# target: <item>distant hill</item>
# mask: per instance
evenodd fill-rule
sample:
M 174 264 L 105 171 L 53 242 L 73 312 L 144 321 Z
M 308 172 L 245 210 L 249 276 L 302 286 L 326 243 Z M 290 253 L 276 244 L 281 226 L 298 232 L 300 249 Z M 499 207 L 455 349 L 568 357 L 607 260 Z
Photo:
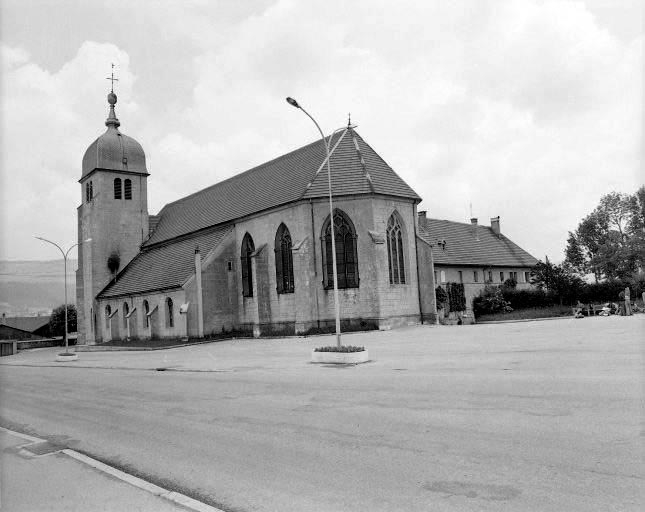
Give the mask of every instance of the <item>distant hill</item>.
M 53 308 L 64 303 L 64 264 L 63 259 L 44 261 L 0 261 L 0 313 L 4 312 L 9 316 L 43 313 L 48 314 Z M 68 302 L 75 303 L 75 273 L 77 266 L 77 260 L 68 260 Z

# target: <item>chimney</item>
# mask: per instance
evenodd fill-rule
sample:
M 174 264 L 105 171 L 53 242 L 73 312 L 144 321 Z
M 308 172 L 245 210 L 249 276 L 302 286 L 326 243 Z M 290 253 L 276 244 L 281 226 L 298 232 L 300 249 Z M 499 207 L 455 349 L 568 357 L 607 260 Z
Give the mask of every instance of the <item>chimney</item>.
M 501 236 L 500 223 L 500 218 L 498 215 L 497 217 L 491 218 L 491 228 L 494 234 L 498 236 L 499 237 Z
M 2 315 L 2 322 L 1 320 L 2 325 L 5 325 L 6 323 L 6 313 L 3 312 Z
M 471 227 L 472 233 L 476 240 L 479 241 L 479 233 L 477 228 L 478 224 L 478 220 L 475 216 L 470 219 L 471 221 Z
M 425 227 L 427 218 L 426 213 L 427 215 L 427 211 L 423 210 L 425 211 L 419 211 L 418 214 L 418 224 Z
M 478 219 L 474 217 L 470 219 L 472 225 L 476 226 L 478 223 Z

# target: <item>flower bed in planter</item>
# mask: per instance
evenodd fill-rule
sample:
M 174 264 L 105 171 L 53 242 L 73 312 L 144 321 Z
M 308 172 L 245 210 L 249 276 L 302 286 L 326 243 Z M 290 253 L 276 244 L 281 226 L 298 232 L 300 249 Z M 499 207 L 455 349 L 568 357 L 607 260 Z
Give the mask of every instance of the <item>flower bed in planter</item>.
M 78 355 L 75 353 L 68 352 L 65 352 L 57 354 L 56 359 L 57 362 L 65 362 L 74 361 L 78 360 Z
M 312 351 L 312 357 L 311 362 L 316 363 L 341 364 L 354 364 L 363 363 L 368 361 L 368 352 L 364 347 L 342 346 L 340 347 L 321 347 L 317 348 Z

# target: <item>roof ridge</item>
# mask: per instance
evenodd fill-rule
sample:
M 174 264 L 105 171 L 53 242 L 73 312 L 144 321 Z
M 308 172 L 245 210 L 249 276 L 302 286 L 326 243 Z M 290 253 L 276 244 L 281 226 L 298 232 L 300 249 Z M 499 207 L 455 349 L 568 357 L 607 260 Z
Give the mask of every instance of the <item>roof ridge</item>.
M 440 219 L 432 217 L 427 217 L 427 220 L 432 221 L 448 222 L 453 224 L 457 224 L 469 227 L 475 226 L 481 228 L 490 229 L 490 226 L 469 223 L 465 222 L 455 221 L 447 219 Z
M 364 176 L 368 181 L 371 192 L 374 193 L 375 191 L 372 179 L 369 173 L 364 159 L 360 149 L 356 135 L 353 129 L 350 127 L 348 128 L 352 133 L 352 139 L 358 155 L 361 166 L 364 172 Z
M 328 159 L 331 160 L 331 156 L 333 155 L 335 150 L 337 149 L 341 142 L 344 138 L 348 130 L 349 129 L 345 128 L 333 148 L 329 151 L 329 155 L 324 158 L 321 164 L 315 172 L 307 184 L 305 188 L 299 198 L 299 200 L 302 199 L 310 188 L 324 166 Z M 330 142 L 336 132 L 336 131 L 329 136 Z
M 353 130 L 364 145 L 370 149 L 387 167 L 401 182 L 405 184 L 412 193 L 418 198 L 418 203 L 422 200 L 420 196 L 408 184 L 394 169 L 377 151 L 375 151 L 373 147 L 361 137 L 359 133 Z

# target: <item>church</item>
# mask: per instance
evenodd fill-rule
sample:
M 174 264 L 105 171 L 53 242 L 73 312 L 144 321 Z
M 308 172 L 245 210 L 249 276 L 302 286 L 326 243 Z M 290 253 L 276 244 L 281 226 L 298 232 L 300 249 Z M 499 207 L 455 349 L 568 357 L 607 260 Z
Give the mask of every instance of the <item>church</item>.
M 417 206 L 421 199 L 350 125 L 328 136 L 334 213 L 330 218 L 327 155 L 321 139 L 164 206 L 157 216 L 148 213 L 146 156 L 139 142 L 119 131 L 120 122 L 115 113 L 116 94 L 108 94 L 109 111 L 106 131 L 89 146 L 82 160 L 81 188 L 82 203 L 78 208 L 79 265 L 76 277 L 79 343 L 90 344 L 122 339 L 174 338 L 207 338 L 233 332 L 256 336 L 289 335 L 333 329 L 335 320 L 331 234 L 333 222 L 341 321 L 344 328 L 385 329 L 435 320 L 433 258 L 429 241 L 417 234 Z

